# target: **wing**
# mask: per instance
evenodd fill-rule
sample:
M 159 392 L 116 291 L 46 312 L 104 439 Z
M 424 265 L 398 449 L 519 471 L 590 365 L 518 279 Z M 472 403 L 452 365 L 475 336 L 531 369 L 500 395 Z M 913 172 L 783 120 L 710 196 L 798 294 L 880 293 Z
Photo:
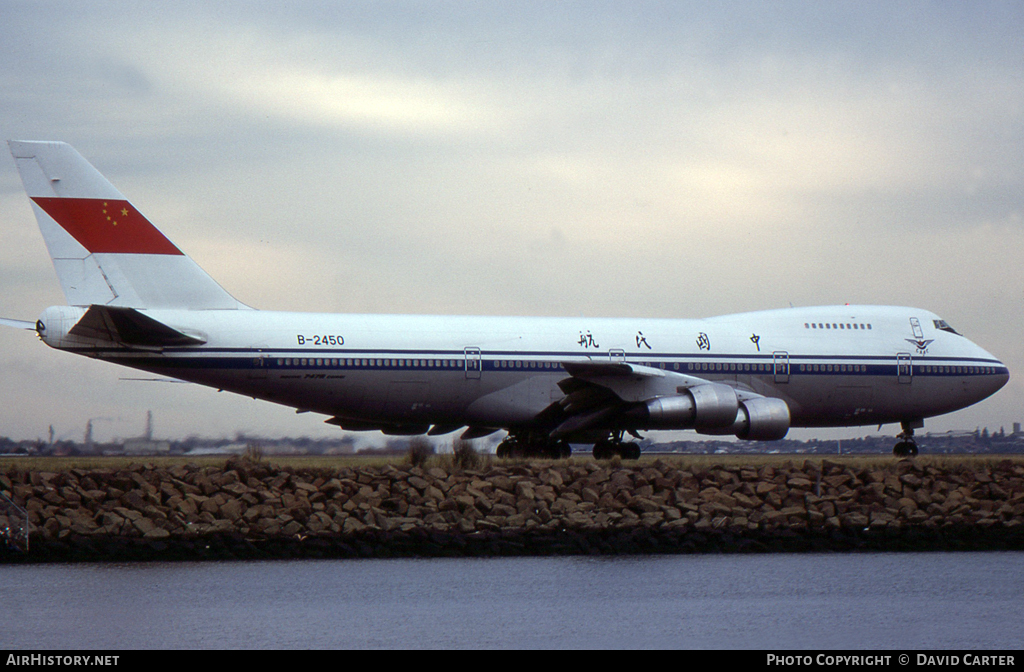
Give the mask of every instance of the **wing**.
M 740 387 L 672 371 L 623 362 L 611 363 L 568 362 L 561 364 L 571 376 L 558 384 L 566 396 L 557 403 L 557 409 L 550 409 L 559 422 L 551 434 L 558 439 L 594 429 L 615 428 L 631 430 L 646 429 L 692 429 L 711 434 L 735 434 L 741 438 L 768 440 L 785 436 L 790 420 L 788 406 L 780 399 L 769 398 Z

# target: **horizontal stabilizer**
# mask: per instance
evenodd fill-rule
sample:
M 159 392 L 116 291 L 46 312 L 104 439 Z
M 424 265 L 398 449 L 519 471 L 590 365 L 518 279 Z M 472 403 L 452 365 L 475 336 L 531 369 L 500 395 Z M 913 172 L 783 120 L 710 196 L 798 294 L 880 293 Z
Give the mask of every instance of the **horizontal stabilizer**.
M 131 308 L 101 305 L 92 305 L 69 332 L 70 335 L 101 340 L 106 340 L 131 346 L 153 347 L 199 345 L 204 344 L 206 340 L 196 336 L 188 335 L 169 326 L 151 318 L 136 310 Z
M 27 321 L 4 318 L 0 318 L 0 325 L 10 327 L 35 331 L 36 329 L 36 323 Z

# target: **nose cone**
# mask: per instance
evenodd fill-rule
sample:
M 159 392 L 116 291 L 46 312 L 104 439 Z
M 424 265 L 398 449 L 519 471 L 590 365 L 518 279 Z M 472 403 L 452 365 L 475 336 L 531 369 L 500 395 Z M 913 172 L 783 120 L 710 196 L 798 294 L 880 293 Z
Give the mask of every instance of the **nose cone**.
M 990 396 L 1006 385 L 1009 379 L 1009 372 L 1007 366 L 990 353 L 979 347 L 978 348 L 983 366 L 992 371 L 982 376 L 982 383 L 979 391 L 981 394 L 979 400 L 986 398 Z
M 1000 362 L 999 363 L 997 368 L 998 372 L 994 377 L 995 379 L 993 393 L 1004 386 L 1009 381 L 1009 375 L 1008 368 Z

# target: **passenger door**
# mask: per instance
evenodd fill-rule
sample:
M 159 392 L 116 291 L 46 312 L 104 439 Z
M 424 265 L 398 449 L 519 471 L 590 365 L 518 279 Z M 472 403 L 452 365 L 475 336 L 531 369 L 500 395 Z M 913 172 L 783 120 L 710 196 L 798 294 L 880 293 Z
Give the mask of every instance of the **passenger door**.
M 784 384 L 789 382 L 790 365 L 788 352 L 784 351 L 775 351 L 773 354 L 773 362 L 774 382 Z
M 910 353 L 897 353 L 897 370 L 898 382 L 901 384 L 910 384 L 912 380 L 912 357 Z

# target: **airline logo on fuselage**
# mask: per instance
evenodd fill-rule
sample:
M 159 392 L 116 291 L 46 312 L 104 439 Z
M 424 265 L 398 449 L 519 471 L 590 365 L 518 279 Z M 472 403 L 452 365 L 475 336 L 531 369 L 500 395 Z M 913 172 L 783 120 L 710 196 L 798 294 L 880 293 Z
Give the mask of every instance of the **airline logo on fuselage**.
M 904 339 L 915 346 L 919 354 L 927 354 L 927 350 L 929 346 L 935 339 Z
M 184 255 L 126 200 L 80 198 L 34 197 L 33 201 L 76 240 L 91 253 L 114 253 Z

